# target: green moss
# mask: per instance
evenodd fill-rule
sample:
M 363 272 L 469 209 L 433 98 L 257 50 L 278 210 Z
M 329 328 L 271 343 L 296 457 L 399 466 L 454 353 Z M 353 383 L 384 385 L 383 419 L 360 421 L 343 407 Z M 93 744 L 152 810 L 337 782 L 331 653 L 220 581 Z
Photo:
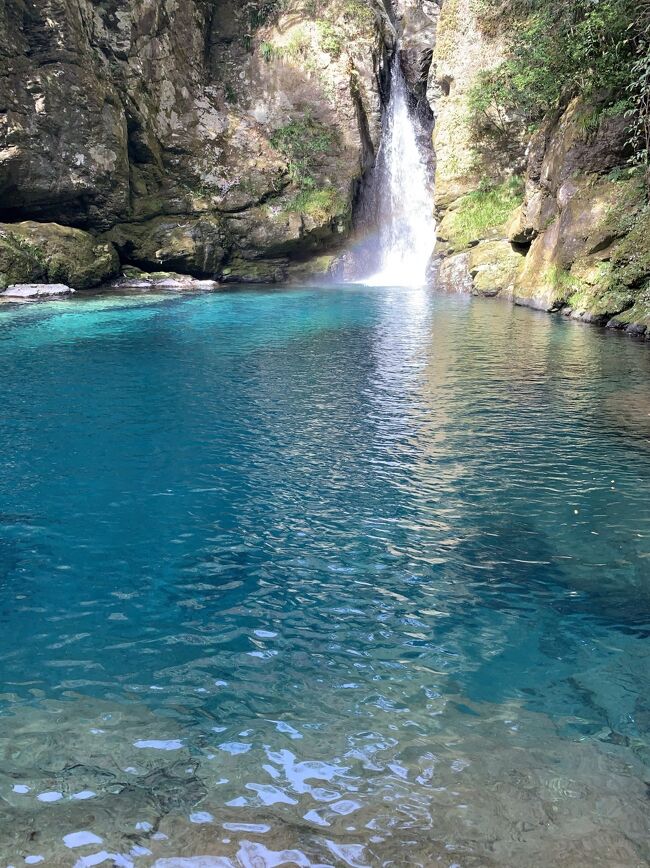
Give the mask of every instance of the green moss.
M 615 247 L 611 257 L 613 276 L 615 283 L 630 287 L 642 287 L 650 277 L 650 246 L 648 242 L 650 235 L 650 205 L 646 205 L 634 215 L 632 226 L 626 235 Z
M 457 46 L 460 32 L 459 28 L 460 20 L 459 0 L 446 0 L 442 7 L 437 34 L 435 52 L 436 61 L 449 61 Z
M 47 270 L 41 250 L 22 238 L 9 231 L 0 231 L 0 291 L 5 289 L 13 283 L 30 282 L 44 278 Z
M 297 212 L 310 217 L 320 222 L 339 216 L 345 211 L 346 205 L 339 193 L 331 187 L 326 188 L 303 190 L 288 203 L 285 210 Z
M 648 282 L 635 300 L 634 304 L 615 316 L 614 320 L 624 326 L 634 324 L 642 324 L 650 326 L 650 282 Z
M 463 197 L 459 205 L 447 218 L 447 231 L 450 242 L 456 251 L 465 248 L 473 242 L 485 238 L 492 232 L 503 227 L 514 210 L 521 204 L 523 197 L 523 187 L 520 178 L 513 178 L 502 184 L 479 189 Z
M 582 286 L 574 291 L 566 298 L 566 302 L 572 310 L 589 312 L 592 316 L 608 317 L 630 306 L 634 299 L 627 290 L 612 290 Z
M 574 277 L 569 270 L 561 268 L 557 265 L 552 265 L 548 270 L 546 275 L 548 283 L 552 286 L 555 291 L 557 297 L 567 298 L 581 290 L 582 286 L 581 282 Z
M 45 267 L 46 263 L 45 255 L 40 247 L 32 243 L 25 238 L 10 231 L 3 235 L 4 242 L 13 247 L 17 252 L 21 252 L 26 257 L 33 260 L 38 265 Z

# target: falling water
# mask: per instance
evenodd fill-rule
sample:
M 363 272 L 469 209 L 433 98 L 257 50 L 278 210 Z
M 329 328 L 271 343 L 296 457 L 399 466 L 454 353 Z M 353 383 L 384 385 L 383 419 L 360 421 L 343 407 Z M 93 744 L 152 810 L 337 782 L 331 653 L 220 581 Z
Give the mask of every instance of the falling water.
M 418 141 L 415 121 L 409 108 L 408 91 L 397 53 L 392 70 L 391 95 L 385 118 L 383 136 L 374 177 L 375 200 L 379 225 L 379 270 L 363 282 L 375 285 L 420 286 L 425 283 L 427 270 L 435 242 L 435 221 L 433 216 L 431 183 L 423 149 Z

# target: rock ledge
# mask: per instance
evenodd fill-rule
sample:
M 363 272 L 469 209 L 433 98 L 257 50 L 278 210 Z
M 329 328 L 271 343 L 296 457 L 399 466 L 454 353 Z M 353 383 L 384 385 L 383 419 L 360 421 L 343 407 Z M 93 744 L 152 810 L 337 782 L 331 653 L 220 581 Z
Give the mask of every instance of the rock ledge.
M 72 294 L 76 291 L 65 284 L 15 284 L 10 286 L 3 292 L 0 295 L 5 298 L 28 299 L 57 297 Z

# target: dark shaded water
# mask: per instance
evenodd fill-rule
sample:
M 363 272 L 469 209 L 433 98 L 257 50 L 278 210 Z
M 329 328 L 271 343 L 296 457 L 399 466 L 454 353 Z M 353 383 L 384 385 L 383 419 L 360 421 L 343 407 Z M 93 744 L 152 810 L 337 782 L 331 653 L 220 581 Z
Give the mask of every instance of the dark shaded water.
M 618 335 L 495 303 L 442 297 L 421 290 L 350 288 L 97 299 L 0 308 L 0 442 L 0 864 L 105 865 L 179 866 L 368 865 L 648 865 L 647 741 L 650 724 L 648 645 L 650 622 L 650 356 L 646 347 Z

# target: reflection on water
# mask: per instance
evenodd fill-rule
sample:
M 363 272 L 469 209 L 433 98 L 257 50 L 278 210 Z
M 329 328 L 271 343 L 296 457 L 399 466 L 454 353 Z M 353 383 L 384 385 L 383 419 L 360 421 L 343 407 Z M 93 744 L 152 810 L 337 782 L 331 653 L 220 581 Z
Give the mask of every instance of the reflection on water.
M 0 865 L 272 866 L 281 865 L 635 866 L 648 864 L 649 561 L 648 349 L 622 337 L 495 303 L 438 297 L 423 290 L 348 288 L 133 299 L 105 298 L 2 309 L 0 319 L 2 473 L 0 481 Z

